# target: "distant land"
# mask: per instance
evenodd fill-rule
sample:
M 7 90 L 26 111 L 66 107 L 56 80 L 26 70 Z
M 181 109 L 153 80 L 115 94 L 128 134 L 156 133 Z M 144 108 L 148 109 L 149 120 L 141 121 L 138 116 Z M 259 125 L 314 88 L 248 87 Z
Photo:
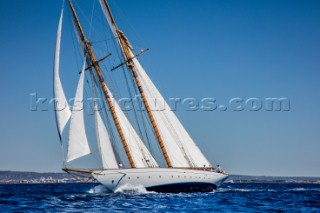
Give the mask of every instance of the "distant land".
M 97 182 L 91 178 L 85 177 L 79 177 L 66 173 L 49 173 L 51 172 L 45 173 L 29 172 L 9 171 L 0 171 L 0 184 L 23 184 L 46 183 L 72 183 L 81 182 L 79 183 L 88 182 Z M 320 177 L 283 177 L 261 176 L 256 176 L 234 175 L 230 175 L 226 182 L 229 183 L 309 183 L 320 184 Z
M 50 172 L 46 173 L 30 172 L 8 171 L 0 171 L 0 184 L 23 184 L 44 183 L 74 183 L 81 182 L 79 183 L 88 182 L 97 182 L 91 178 L 72 175 L 68 173 L 63 172 L 59 173 L 54 173 Z

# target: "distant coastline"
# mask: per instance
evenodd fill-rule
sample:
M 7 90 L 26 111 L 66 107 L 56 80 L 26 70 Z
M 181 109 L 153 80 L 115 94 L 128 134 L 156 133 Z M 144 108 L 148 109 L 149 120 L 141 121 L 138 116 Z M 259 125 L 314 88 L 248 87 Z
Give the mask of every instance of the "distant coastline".
M 0 171 L 0 184 L 36 184 L 59 183 L 97 183 L 94 179 L 86 177 L 77 177 L 73 175 L 66 173 L 61 172 L 59 173 L 45 172 L 47 173 L 30 172 L 8 171 Z M 229 183 L 305 183 L 320 184 L 320 177 L 289 177 L 267 176 L 257 176 L 235 175 L 230 175 L 226 182 Z
M 94 179 L 86 177 L 81 177 L 69 174 L 69 173 L 62 172 L 58 173 L 48 172 L 45 173 L 31 172 L 9 171 L 0 171 L 0 184 L 39 184 L 60 183 L 93 183 L 97 182 Z

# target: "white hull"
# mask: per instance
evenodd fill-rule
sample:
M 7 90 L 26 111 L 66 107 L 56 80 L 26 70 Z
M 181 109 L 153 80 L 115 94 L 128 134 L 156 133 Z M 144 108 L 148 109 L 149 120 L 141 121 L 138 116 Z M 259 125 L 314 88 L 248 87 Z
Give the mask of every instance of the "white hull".
M 97 170 L 93 171 L 92 176 L 109 190 L 112 192 L 114 192 L 119 188 L 123 186 L 143 186 L 146 190 L 150 191 L 174 193 L 185 192 L 208 192 L 212 191 L 218 187 L 223 181 L 227 179 L 227 175 L 210 171 L 186 169 L 162 168 L 141 168 L 139 169 L 123 169 L 101 170 Z

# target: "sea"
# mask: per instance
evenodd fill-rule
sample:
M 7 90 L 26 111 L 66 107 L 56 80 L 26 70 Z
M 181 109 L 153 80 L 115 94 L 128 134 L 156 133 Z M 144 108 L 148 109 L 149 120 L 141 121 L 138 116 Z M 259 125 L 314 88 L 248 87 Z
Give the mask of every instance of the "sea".
M 63 184 L 30 184 L 0 185 L 0 211 L 3 212 L 320 212 L 320 184 L 292 183 L 224 183 L 215 191 L 208 193 L 183 193 L 175 194 L 148 192 L 142 187 L 125 187 L 118 189 L 116 193 L 108 193 L 104 187 L 95 183 L 65 183 Z

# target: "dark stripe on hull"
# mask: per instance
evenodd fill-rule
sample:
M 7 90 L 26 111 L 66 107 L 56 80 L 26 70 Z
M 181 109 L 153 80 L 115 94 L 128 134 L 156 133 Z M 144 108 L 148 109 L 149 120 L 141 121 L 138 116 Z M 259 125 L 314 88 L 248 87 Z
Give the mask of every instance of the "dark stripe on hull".
M 205 193 L 206 192 L 210 192 L 216 189 L 218 187 L 214 184 L 206 183 L 178 183 L 174 184 L 171 184 L 163 185 L 148 187 L 147 186 L 146 190 L 151 191 L 162 193 L 179 193 L 183 192 L 188 193 L 197 192 L 201 192 Z

